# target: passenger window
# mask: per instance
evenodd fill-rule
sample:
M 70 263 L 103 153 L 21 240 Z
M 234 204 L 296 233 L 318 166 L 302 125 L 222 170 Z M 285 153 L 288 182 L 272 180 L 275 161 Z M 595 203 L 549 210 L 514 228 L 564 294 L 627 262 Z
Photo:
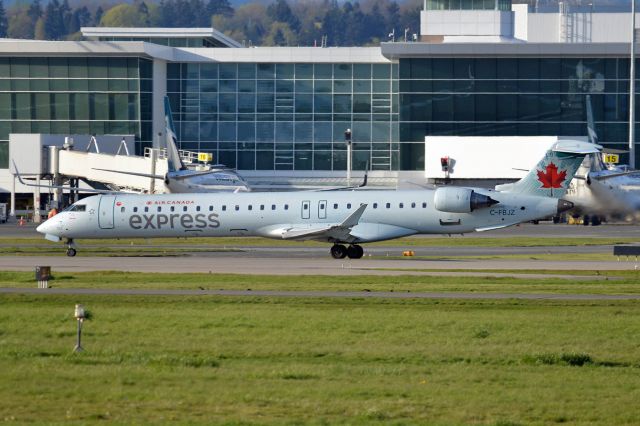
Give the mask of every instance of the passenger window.
M 121 207 L 121 212 L 124 213 L 125 211 L 125 207 Z
M 134 207 L 133 210 L 134 213 L 138 211 L 138 208 L 136 207 Z
M 271 209 L 274 210 L 276 210 L 276 205 L 274 205 L 276 204 L 272 205 Z
M 285 204 L 284 206 L 284 210 L 288 210 L 289 207 L 288 204 Z
M 174 212 L 175 210 L 175 206 L 171 206 L 170 209 L 171 212 Z
M 427 207 L 427 203 L 425 202 L 422 203 L 422 208 L 426 208 Z
M 161 212 L 161 206 L 158 206 L 157 208 L 157 212 Z
M 333 207 L 334 209 L 338 209 L 338 204 L 336 203 L 334 203 Z
M 196 206 L 196 211 L 200 212 L 199 211 L 201 210 L 200 206 Z
M 187 206 L 184 206 L 183 209 L 184 212 L 187 212 L 188 208 Z
M 303 204 L 303 210 L 308 210 L 309 207 L 308 204 Z
M 416 203 L 414 202 L 411 203 L 411 208 L 415 208 L 416 207 Z
M 320 209 L 325 209 L 325 204 L 323 203 L 320 204 Z
M 265 206 L 264 205 L 260 205 L 260 210 L 264 210 Z
M 351 203 L 347 203 L 347 209 L 351 209 Z
M 377 209 L 378 204 L 377 203 L 373 203 L 373 208 L 376 209 Z
M 399 208 L 403 208 L 403 203 L 399 203 Z
M 252 205 L 249 205 L 248 208 L 249 211 L 253 210 L 252 209 Z
M 390 203 L 386 203 L 386 208 L 389 209 L 391 205 Z
M 148 206 L 147 208 L 146 206 L 144 209 L 144 212 L 148 212 L 149 210 Z
M 67 211 L 83 212 L 87 211 L 86 210 L 86 205 L 81 205 L 75 204 L 77 205 L 74 205 Z
M 213 211 L 213 206 L 210 205 L 209 207 L 209 211 Z
M 238 211 L 239 211 L 239 205 L 235 205 L 235 210 Z
M 226 211 L 226 205 L 223 205 L 222 207 L 222 211 Z

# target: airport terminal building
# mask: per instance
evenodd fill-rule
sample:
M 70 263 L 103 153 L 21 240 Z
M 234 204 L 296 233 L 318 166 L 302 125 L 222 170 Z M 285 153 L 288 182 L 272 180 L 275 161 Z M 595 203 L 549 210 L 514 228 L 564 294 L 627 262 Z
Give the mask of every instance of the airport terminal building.
M 420 32 L 407 40 L 385 42 L 376 47 L 245 47 L 213 29 L 83 28 L 84 41 L 0 40 L 0 192 L 7 192 L 10 185 L 8 142 L 10 133 L 75 134 L 134 134 L 137 152 L 158 143 L 158 134 L 164 131 L 163 97 L 169 95 L 181 149 L 213 153 L 215 161 L 237 168 L 248 179 L 277 176 L 306 178 L 344 176 L 348 158 L 343 132 L 352 129 L 354 170 L 363 170 L 368 163 L 373 177 L 396 179 L 405 175 L 419 177 L 425 166 L 424 136 L 436 135 L 479 136 L 586 136 L 586 94 L 590 96 L 600 143 L 621 150 L 628 147 L 630 14 L 562 10 L 538 13 L 525 5 L 512 5 L 510 0 L 425 0 Z

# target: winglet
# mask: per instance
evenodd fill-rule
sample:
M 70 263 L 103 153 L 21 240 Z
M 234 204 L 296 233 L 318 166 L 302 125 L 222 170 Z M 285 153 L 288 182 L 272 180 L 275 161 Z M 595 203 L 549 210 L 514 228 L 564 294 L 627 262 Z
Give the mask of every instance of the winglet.
M 357 225 L 359 221 L 367 206 L 367 204 L 361 204 L 359 208 L 346 218 L 339 226 L 345 228 L 351 228 Z

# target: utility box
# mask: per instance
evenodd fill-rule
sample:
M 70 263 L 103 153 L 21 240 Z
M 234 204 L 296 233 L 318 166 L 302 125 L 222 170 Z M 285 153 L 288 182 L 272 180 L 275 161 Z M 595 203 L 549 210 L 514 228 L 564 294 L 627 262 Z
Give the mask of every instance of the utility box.
M 35 277 L 37 281 L 48 281 L 51 277 L 51 267 L 49 266 L 36 266 L 35 271 Z
M 0 203 L 0 223 L 5 223 L 7 220 L 7 204 L 5 203 Z

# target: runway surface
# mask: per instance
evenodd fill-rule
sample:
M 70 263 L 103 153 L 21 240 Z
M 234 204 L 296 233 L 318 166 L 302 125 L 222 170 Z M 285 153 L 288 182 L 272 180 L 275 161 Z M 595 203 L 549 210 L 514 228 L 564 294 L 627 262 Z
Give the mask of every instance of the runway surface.
M 568 301 L 591 300 L 640 300 L 640 295 L 610 295 L 588 294 L 540 294 L 512 293 L 480 293 L 458 292 L 386 292 L 346 291 L 342 292 L 334 291 L 278 291 L 224 290 L 138 290 L 130 289 L 126 290 L 114 289 L 50 289 L 0 288 L 0 294 L 46 294 L 75 295 L 153 295 L 176 296 L 222 296 L 245 297 L 275 297 L 298 298 L 370 298 L 393 299 L 462 299 L 481 300 L 496 299 L 500 300 L 509 299 L 532 300 L 563 300 Z
M 0 270 L 21 271 L 33 271 L 36 265 L 52 266 L 53 271 L 104 271 L 108 270 L 137 272 L 188 273 L 192 272 L 273 275 L 337 275 L 342 276 L 361 275 L 435 275 L 423 270 L 446 270 L 438 274 L 464 275 L 462 272 L 444 272 L 458 270 L 471 271 L 470 275 L 502 275 L 483 271 L 488 270 L 597 270 L 601 271 L 614 270 L 637 270 L 638 266 L 637 262 L 613 261 L 572 261 L 567 259 L 555 261 L 529 260 L 405 260 L 378 259 L 338 260 L 330 259 L 327 254 L 322 258 L 311 258 L 267 257 L 237 253 L 232 256 L 217 256 L 151 257 L 83 257 L 79 256 L 72 258 L 60 256 L 0 256 Z M 541 275 L 536 278 L 550 277 L 547 275 Z M 537 274 L 531 274 L 532 279 Z

